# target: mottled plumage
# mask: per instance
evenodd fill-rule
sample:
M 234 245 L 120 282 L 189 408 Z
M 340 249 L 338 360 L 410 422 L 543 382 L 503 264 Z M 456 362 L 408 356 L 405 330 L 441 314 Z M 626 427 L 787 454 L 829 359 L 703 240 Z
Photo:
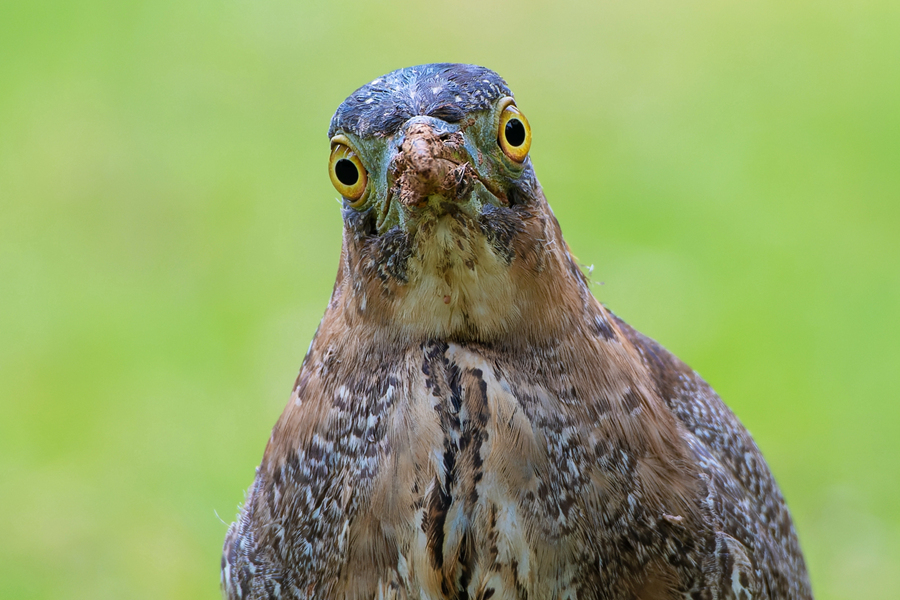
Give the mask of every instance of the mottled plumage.
M 753 439 L 712 389 L 686 365 L 613 315 L 592 297 L 587 281 L 571 255 L 526 156 L 528 128 L 502 78 L 479 66 L 441 64 L 399 69 L 359 89 L 338 108 L 331 125 L 333 181 L 344 196 L 344 241 L 333 295 L 298 376 L 290 402 L 275 427 L 238 520 L 228 531 L 222 563 L 223 585 L 227 598 L 412 599 L 812 599 L 799 543 L 783 498 Z M 364 170 L 355 177 L 342 156 L 351 157 Z

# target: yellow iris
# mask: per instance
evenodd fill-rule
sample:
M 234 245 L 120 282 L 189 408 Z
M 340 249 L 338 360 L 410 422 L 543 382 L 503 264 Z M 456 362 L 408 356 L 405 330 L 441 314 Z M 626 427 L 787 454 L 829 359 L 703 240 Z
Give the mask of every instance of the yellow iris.
M 531 147 L 531 130 L 528 121 L 515 105 L 510 97 L 502 102 L 506 104 L 502 111 L 500 117 L 498 131 L 498 142 L 503 152 L 514 162 L 523 163 Z
M 357 154 L 350 146 L 345 136 L 339 135 L 332 138 L 332 146 L 329 164 L 329 176 L 335 188 L 348 202 L 351 207 L 357 208 L 363 204 L 367 187 L 367 172 Z

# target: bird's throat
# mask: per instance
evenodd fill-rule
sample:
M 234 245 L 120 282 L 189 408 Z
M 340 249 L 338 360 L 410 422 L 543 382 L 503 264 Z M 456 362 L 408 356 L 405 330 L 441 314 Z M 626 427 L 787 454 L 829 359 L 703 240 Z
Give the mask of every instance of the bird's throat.
M 544 204 L 532 209 L 498 209 L 474 219 L 461 212 L 431 213 L 433 217 L 422 219 L 412 232 L 363 240 L 345 235 L 343 265 L 331 307 L 342 312 L 347 323 L 365 333 L 378 332 L 377 336 L 407 341 L 434 339 L 469 340 L 483 342 L 512 342 L 561 337 L 576 322 L 589 322 L 598 306 L 560 236 L 557 222 Z
M 472 220 L 445 215 L 419 226 L 417 231 L 415 249 L 408 263 L 408 283 L 404 295 L 397 304 L 397 322 L 401 327 L 421 330 L 428 337 L 449 337 L 470 334 L 480 337 L 490 337 L 508 330 L 519 317 L 515 299 L 518 285 L 511 265 Z

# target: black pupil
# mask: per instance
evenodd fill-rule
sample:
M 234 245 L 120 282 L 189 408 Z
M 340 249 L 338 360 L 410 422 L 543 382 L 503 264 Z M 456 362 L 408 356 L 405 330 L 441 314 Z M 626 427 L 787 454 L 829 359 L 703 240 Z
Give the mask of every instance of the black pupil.
M 335 165 L 335 173 L 339 181 L 346 186 L 353 186 L 359 179 L 359 172 L 357 166 L 351 161 L 347 159 L 339 159 Z
M 526 136 L 526 131 L 523 123 L 519 119 L 513 118 L 506 123 L 505 130 L 505 136 L 508 143 L 512 146 L 516 147 L 520 146 L 525 142 Z

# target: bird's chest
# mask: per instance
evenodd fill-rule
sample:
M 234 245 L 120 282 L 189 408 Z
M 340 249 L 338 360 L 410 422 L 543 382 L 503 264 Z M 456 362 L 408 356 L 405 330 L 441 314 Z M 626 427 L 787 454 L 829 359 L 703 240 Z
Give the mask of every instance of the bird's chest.
M 367 501 L 361 504 L 349 537 L 358 546 L 349 553 L 370 565 L 369 552 L 383 552 L 383 572 L 368 579 L 386 593 L 409 598 L 574 598 L 573 587 L 586 558 L 583 543 L 588 526 L 582 501 L 592 496 L 587 490 L 595 485 L 591 473 L 583 469 L 583 441 L 558 407 L 537 410 L 541 386 L 512 386 L 499 364 L 456 344 L 435 343 L 425 348 L 420 370 L 410 379 L 410 386 L 383 424 L 386 442 Z M 359 573 L 352 559 L 344 573 Z

